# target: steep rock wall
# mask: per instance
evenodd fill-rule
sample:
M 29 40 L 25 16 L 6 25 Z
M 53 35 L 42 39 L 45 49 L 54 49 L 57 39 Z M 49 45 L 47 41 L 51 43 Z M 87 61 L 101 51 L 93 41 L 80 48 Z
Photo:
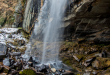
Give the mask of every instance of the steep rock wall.
M 98 43 L 105 42 L 110 42 L 110 9 L 109 11 L 110 5 L 110 0 L 82 0 L 79 4 L 81 3 L 82 4 L 77 7 L 75 4 L 74 8 L 73 6 L 69 12 L 66 12 L 64 20 L 65 22 L 65 29 L 64 34 L 65 36 L 64 35 L 65 40 L 69 40 L 71 41 L 77 38 L 77 39 L 80 38 L 86 38 L 86 40 L 93 40 Z
M 43 0 L 28 0 L 26 6 L 24 17 L 23 25 L 22 26 L 24 30 L 28 33 L 30 33 L 32 30 L 34 26 L 34 24 L 37 20 L 38 15 L 43 4 Z

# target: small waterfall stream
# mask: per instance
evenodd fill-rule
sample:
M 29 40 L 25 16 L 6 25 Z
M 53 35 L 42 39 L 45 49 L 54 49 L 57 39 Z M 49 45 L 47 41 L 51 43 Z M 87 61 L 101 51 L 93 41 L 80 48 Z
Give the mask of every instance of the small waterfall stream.
M 58 57 L 60 44 L 59 43 L 59 35 L 60 37 L 63 33 L 63 29 L 62 31 L 60 30 L 59 32 L 59 28 L 63 25 L 62 19 L 64 15 L 65 8 L 66 6 L 67 0 L 45 0 L 44 4 L 40 13 L 38 17 L 38 22 L 35 23 L 35 25 L 31 38 L 30 43 L 27 50 L 26 49 L 25 56 L 29 57 L 27 56 L 34 56 L 34 54 L 32 54 L 32 50 L 31 50 L 33 42 L 32 43 L 32 39 L 35 39 L 36 37 L 36 41 L 41 41 L 42 38 L 42 40 L 43 46 L 41 47 L 43 47 L 41 51 L 40 49 L 41 53 L 39 57 L 39 59 L 42 65 L 43 64 L 52 63 L 56 62 L 55 63 L 59 62 L 59 61 Z M 50 46 L 52 47 L 49 47 Z M 35 51 L 34 52 L 35 54 Z
M 63 16 L 64 10 L 65 5 L 67 0 L 59 0 L 61 1 L 57 0 L 51 0 L 50 4 L 50 8 L 49 13 L 50 13 L 48 17 L 48 22 L 46 24 L 45 28 L 43 29 L 44 37 L 43 44 L 44 42 L 43 48 L 42 63 L 46 63 L 50 61 L 53 62 L 57 62 L 58 60 L 59 46 L 57 42 L 58 42 L 59 35 L 61 35 L 61 32 L 58 32 L 58 28 L 61 27 L 62 23 L 61 20 Z M 53 47 L 49 49 L 48 50 L 50 50 L 50 55 L 49 56 L 45 56 L 47 55 L 47 51 L 46 53 L 48 45 L 49 44 L 53 44 L 51 46 Z M 56 56 L 53 55 L 54 53 L 55 55 Z

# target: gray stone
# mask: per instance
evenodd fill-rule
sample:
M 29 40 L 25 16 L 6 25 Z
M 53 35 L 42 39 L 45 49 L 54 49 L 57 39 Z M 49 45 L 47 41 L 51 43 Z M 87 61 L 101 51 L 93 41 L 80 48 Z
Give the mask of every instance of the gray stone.
M 7 51 L 7 46 L 1 43 L 0 44 L 0 59 L 2 59 L 6 57 Z
M 3 61 L 3 64 L 6 66 L 10 66 L 9 58 L 5 58 Z
M 21 54 L 21 52 L 14 52 L 9 54 L 11 55 L 9 56 L 20 56 Z

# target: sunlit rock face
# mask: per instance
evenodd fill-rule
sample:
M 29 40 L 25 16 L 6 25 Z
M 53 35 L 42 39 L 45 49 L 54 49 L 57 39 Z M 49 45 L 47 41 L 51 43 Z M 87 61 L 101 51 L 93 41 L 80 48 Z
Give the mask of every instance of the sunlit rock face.
M 15 10 L 15 6 L 19 3 L 18 2 L 17 0 L 9 0 L 11 1 L 7 0 L 0 0 L 0 27 L 1 27 L 7 24 L 8 25 L 12 25 L 14 21 L 14 16 L 13 15 Z
M 89 39 L 87 40 L 95 40 L 93 39 L 98 40 L 95 42 L 110 42 L 110 33 L 109 35 L 110 31 L 110 20 L 109 16 L 110 18 L 110 13 L 109 9 L 110 5 L 110 1 L 108 0 L 82 0 L 78 6 L 73 4 L 73 6 L 69 12 L 66 12 L 64 20 L 65 22 L 65 31 L 64 33 L 65 37 L 64 35 L 65 40 L 70 40 L 70 41 L 74 39 L 75 38 L 85 37 Z

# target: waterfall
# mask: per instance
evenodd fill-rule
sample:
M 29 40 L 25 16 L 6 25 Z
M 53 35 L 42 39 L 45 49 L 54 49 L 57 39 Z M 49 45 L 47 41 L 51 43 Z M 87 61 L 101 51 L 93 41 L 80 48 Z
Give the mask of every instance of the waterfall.
M 44 33 L 43 31 L 44 35 L 44 38 L 43 43 L 44 43 L 43 47 L 42 62 L 42 63 L 53 62 L 57 62 L 58 60 L 59 48 L 58 39 L 60 34 L 61 36 L 61 32 L 58 31 L 58 28 L 60 28 L 62 24 L 62 22 L 61 22 L 64 12 L 65 5 L 67 0 L 51 0 L 50 5 L 51 3 L 49 13 L 50 13 L 48 17 L 48 23 L 47 21 L 46 25 L 44 29 Z M 47 48 L 49 43 L 50 45 L 51 43 L 52 49 L 51 47 L 48 49 Z M 49 50 L 50 55 L 48 55 L 48 50 Z
M 59 60 L 58 57 L 60 44 L 59 43 L 59 35 L 60 37 L 63 33 L 62 32 L 64 31 L 59 30 L 63 24 L 62 20 L 64 15 L 65 8 L 66 6 L 67 0 L 45 0 L 44 4 L 40 13 L 38 17 L 38 22 L 36 22 L 34 28 L 33 33 L 31 37 L 31 40 L 36 38 L 36 41 L 41 41 L 42 38 L 43 47 L 42 50 L 39 51 L 43 51 L 40 53 L 42 53 L 40 59 L 41 57 L 41 63 L 43 64 L 53 62 L 51 63 L 56 62 L 60 61 Z M 29 49 L 25 52 L 27 53 L 31 53 L 31 49 Z M 34 42 L 30 41 L 32 45 L 32 43 Z M 32 57 L 34 54 L 31 54 Z M 33 52 L 35 53 L 35 51 Z

